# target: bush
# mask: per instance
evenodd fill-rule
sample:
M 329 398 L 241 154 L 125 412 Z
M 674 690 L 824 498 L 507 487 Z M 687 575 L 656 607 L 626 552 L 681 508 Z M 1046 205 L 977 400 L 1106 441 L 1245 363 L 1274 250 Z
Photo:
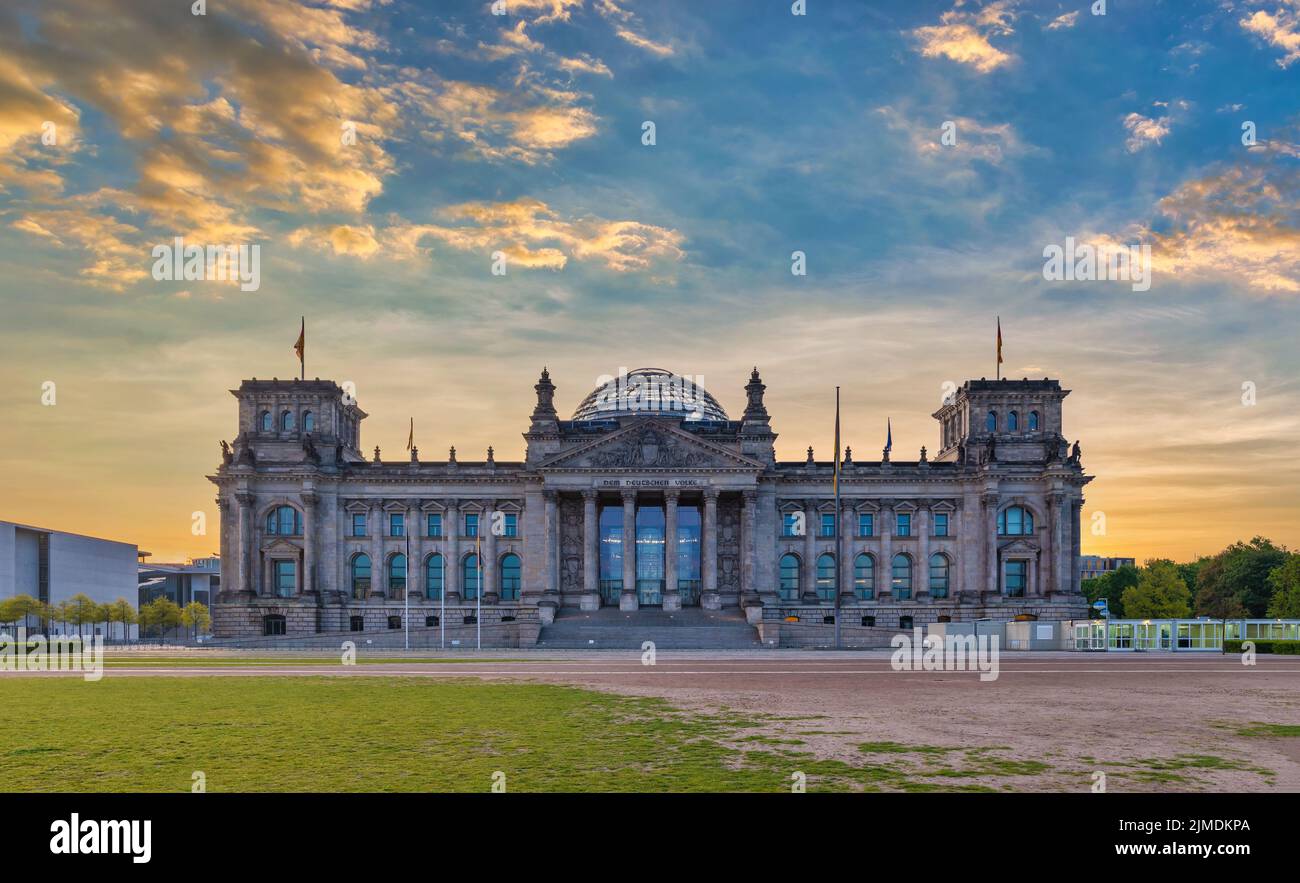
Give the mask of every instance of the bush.
M 1255 652 L 1261 654 L 1288 655 L 1300 655 L 1300 640 L 1253 640 Z M 1243 639 L 1229 639 L 1224 642 L 1224 650 L 1228 653 L 1243 653 Z

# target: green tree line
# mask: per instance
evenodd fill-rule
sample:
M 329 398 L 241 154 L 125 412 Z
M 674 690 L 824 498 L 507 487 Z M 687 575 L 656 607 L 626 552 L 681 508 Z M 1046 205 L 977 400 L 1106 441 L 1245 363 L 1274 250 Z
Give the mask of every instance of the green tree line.
M 1258 535 L 1248 542 L 1236 542 L 1214 556 L 1203 556 L 1192 562 L 1178 563 L 1168 559 L 1150 559 L 1142 567 L 1126 566 L 1082 583 L 1083 592 L 1090 602 L 1106 598 L 1113 618 L 1145 619 L 1202 616 L 1217 618 L 1300 618 L 1300 554 Z
M 32 617 L 43 623 L 59 623 L 65 628 L 75 625 L 77 634 L 83 634 L 88 626 L 92 630 L 97 625 L 103 625 L 106 637 L 126 639 L 131 625 L 140 625 L 140 635 L 160 635 L 182 626 L 189 630 L 191 638 L 207 631 L 211 623 L 210 613 L 204 604 L 194 600 L 182 608 L 166 597 L 160 597 L 136 610 L 127 599 L 120 597 L 111 603 L 99 604 L 82 592 L 52 606 L 23 593 L 0 601 L 0 624 L 15 628 L 18 623 Z

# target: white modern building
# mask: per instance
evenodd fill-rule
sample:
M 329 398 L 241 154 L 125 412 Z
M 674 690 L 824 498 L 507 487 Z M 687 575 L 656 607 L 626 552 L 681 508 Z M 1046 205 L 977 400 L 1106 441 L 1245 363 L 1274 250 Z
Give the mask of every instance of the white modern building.
M 0 600 L 26 594 L 52 606 L 83 593 L 99 604 L 107 604 L 124 597 L 135 607 L 138 595 L 137 549 L 136 545 L 0 520 Z M 40 628 L 39 623 L 30 622 L 28 628 Z

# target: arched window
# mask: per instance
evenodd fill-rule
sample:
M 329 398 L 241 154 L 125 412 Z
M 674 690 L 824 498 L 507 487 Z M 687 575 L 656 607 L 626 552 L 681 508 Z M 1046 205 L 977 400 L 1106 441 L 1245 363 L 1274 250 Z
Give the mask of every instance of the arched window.
M 947 598 L 949 590 L 949 561 L 946 555 L 939 553 L 935 553 L 930 557 L 929 566 L 929 593 L 932 598 Z
M 834 601 L 837 587 L 836 572 L 836 564 L 834 556 L 829 553 L 824 553 L 817 558 L 817 580 L 816 589 L 819 600 L 830 602 Z
M 795 554 L 785 554 L 780 561 L 780 594 L 782 600 L 791 601 L 798 601 L 800 592 L 799 582 L 800 574 L 800 560 Z
M 371 562 L 368 555 L 362 553 L 355 556 L 352 561 L 351 570 L 352 594 L 354 599 L 364 600 L 369 593 L 371 580 Z
M 400 598 L 406 587 L 407 567 L 407 560 L 404 554 L 399 553 L 393 556 L 389 561 L 388 585 L 390 597 Z
M 1038 431 L 1040 427 L 1039 420 L 1039 412 L 1033 409 L 1028 416 L 1028 430 L 1032 432 Z
M 892 564 L 892 580 L 891 587 L 894 600 L 909 600 L 912 595 L 912 563 L 910 557 L 902 552 L 893 557 Z
M 499 596 L 501 601 L 515 601 L 519 600 L 521 584 L 521 562 L 518 555 L 512 553 L 506 555 L 501 559 L 499 571 Z
M 435 553 L 427 559 L 426 568 L 426 594 L 429 600 L 441 600 L 443 591 L 444 561 L 442 554 Z
M 463 591 L 462 596 L 465 601 L 475 600 L 478 596 L 479 584 L 478 556 L 470 553 L 463 561 L 463 568 L 462 577 Z
M 259 420 L 260 431 L 269 433 L 273 431 L 273 417 L 269 411 L 262 411 Z
M 295 427 L 294 415 L 292 411 L 287 410 L 281 413 L 281 430 L 286 432 L 293 431 Z
M 868 553 L 861 553 L 856 557 L 854 567 L 854 594 L 858 599 L 868 600 L 874 597 L 874 559 Z
M 1018 423 L 1019 419 L 1018 412 L 1013 410 L 1008 413 L 1007 424 L 1007 432 L 1014 432 L 1018 431 Z
M 281 536 L 302 536 L 302 516 L 294 507 L 285 505 L 277 507 L 270 512 L 267 517 L 266 530 L 267 534 Z
M 309 411 L 305 411 L 303 417 L 303 431 L 309 433 L 314 431 L 314 424 L 315 420 L 313 412 Z
M 1019 506 L 1011 506 L 999 513 L 997 524 L 998 534 L 1004 536 L 1031 535 L 1034 531 L 1033 514 L 1026 508 Z
M 997 416 L 996 411 L 991 410 L 987 412 L 985 428 L 987 432 L 994 433 L 997 429 Z

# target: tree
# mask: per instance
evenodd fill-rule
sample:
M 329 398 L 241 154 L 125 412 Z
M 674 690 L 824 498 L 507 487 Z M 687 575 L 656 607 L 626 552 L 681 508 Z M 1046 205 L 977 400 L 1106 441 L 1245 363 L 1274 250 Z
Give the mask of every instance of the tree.
M 1288 553 L 1285 547 L 1276 546 L 1268 539 L 1256 536 L 1248 543 L 1234 543 L 1205 563 L 1199 570 L 1197 577 L 1196 609 L 1198 613 L 1218 618 L 1264 617 L 1273 589 L 1268 582 L 1270 572 L 1283 564 Z
M 78 593 L 67 601 L 67 608 L 68 622 L 77 626 L 79 637 L 82 633 L 83 626 L 88 624 L 92 625 L 98 621 L 99 605 L 92 599 L 83 593 Z
M 125 641 L 129 633 L 129 626 L 136 623 L 138 619 L 137 612 L 127 599 L 119 597 L 108 606 L 109 622 L 121 623 L 123 627 L 123 640 Z
M 17 623 L 24 620 L 31 615 L 39 615 L 43 607 L 38 600 L 27 594 L 19 594 L 0 602 L 0 623 L 5 623 L 17 628 Z
M 206 632 L 211 624 L 211 618 L 207 607 L 198 601 L 192 601 L 186 605 L 181 614 L 183 624 L 192 631 L 192 638 L 197 638 L 198 632 Z
M 1176 565 L 1170 560 L 1151 560 L 1140 570 L 1137 585 L 1124 590 L 1122 598 L 1127 618 L 1185 618 L 1191 614 L 1191 595 Z
M 173 602 L 165 596 L 160 596 L 153 601 L 141 608 L 139 614 L 139 619 L 142 631 L 146 629 L 157 629 L 160 638 L 164 637 L 167 630 L 176 628 L 182 624 L 182 614 L 180 608 Z
M 1125 611 L 1122 595 L 1125 589 L 1136 586 L 1138 582 L 1138 569 L 1131 565 L 1125 565 L 1115 570 L 1082 582 L 1082 589 L 1090 604 L 1101 598 L 1106 598 L 1112 618 L 1123 618 Z
M 1269 572 L 1268 581 L 1273 593 L 1267 612 L 1268 617 L 1293 619 L 1300 618 L 1300 553 L 1290 553 L 1282 565 Z

